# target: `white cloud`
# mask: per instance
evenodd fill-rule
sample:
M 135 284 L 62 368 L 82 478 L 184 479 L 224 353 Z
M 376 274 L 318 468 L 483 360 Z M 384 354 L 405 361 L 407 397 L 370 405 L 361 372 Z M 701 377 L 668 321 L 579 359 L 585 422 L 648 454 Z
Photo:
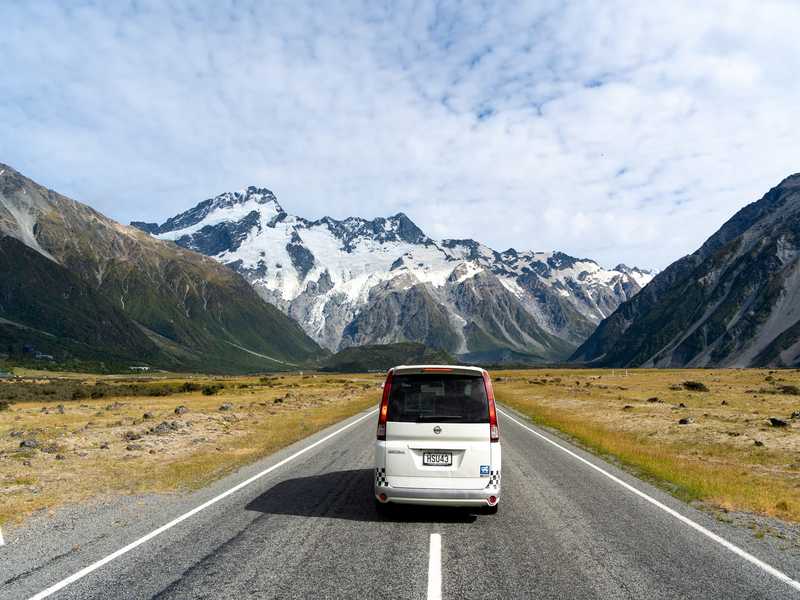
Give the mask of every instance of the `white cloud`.
M 131 4 L 88 4 L 76 7 L 27 3 L 1 5 L 0 158 L 52 188 L 87 202 L 119 220 L 161 220 L 211 195 L 251 184 L 271 187 L 289 211 L 306 216 L 386 215 L 402 210 L 434 237 L 473 237 L 497 248 L 558 249 L 611 264 L 619 262 L 661 267 L 699 246 L 726 218 L 798 168 L 797 106 L 800 99 L 800 41 L 793 30 L 800 17 L 800 6 L 793 2 L 557 2 L 513 5 L 440 3 L 379 6 L 374 3 L 209 3 L 200 7 L 154 1 Z

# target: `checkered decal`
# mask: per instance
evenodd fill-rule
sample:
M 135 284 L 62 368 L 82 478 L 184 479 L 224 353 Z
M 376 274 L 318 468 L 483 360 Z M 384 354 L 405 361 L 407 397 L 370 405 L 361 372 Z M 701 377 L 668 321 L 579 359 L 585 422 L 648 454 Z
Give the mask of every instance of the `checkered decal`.
M 499 470 L 497 471 L 490 471 L 490 476 L 489 481 L 486 488 L 499 488 L 500 484 L 500 480 L 501 474 Z
M 386 476 L 385 468 L 377 468 L 375 472 L 376 478 L 375 482 L 377 487 L 388 487 L 388 482 Z

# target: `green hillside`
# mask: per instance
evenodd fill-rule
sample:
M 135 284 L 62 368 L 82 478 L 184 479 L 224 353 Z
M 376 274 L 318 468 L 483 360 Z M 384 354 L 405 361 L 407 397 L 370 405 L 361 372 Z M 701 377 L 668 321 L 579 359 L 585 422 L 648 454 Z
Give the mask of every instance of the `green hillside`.
M 402 364 L 453 364 L 457 362 L 452 356 L 441 350 L 433 349 L 418 343 L 396 343 L 398 344 L 369 345 L 347 348 L 330 357 L 321 364 L 321 371 L 352 372 L 385 371 L 394 366 Z
M 97 355 L 172 369 L 214 372 L 246 372 L 290 369 L 318 360 L 324 353 L 294 321 L 263 300 L 240 275 L 209 258 L 112 221 L 87 206 L 46 189 L 4 165 L 0 179 L 0 232 L 14 241 L 6 243 L 5 268 L 11 275 L 0 284 L 7 297 L 0 314 L 13 323 L 1 330 L 0 347 L 34 337 L 47 354 L 97 361 Z M 30 328 L 25 334 L 13 322 Z

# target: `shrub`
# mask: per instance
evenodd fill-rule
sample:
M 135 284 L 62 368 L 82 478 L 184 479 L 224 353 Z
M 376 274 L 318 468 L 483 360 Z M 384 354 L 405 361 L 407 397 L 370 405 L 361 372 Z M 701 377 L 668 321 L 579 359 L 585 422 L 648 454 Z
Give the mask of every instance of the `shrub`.
M 167 396 L 171 395 L 172 391 L 168 386 L 148 386 L 145 390 L 145 395 L 155 397 Z
M 10 402 L 7 400 L 0 400 L 0 411 L 5 411 L 10 409 Z
M 788 395 L 800 395 L 800 388 L 795 385 L 781 385 L 780 388 L 781 393 Z
M 202 394 L 207 396 L 216 395 L 220 390 L 224 388 L 224 386 L 220 384 L 215 384 L 211 385 L 207 385 L 202 388 Z
M 200 391 L 202 387 L 201 385 L 193 382 L 184 382 L 179 388 L 179 392 L 191 392 Z
M 684 381 L 682 385 L 686 390 L 698 392 L 708 392 L 709 388 L 701 382 L 693 381 Z

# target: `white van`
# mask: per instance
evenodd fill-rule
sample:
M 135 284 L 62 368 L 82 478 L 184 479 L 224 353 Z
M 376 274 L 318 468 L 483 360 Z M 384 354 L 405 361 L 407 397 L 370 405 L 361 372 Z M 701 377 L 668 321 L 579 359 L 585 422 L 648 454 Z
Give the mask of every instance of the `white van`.
M 388 372 L 379 411 L 376 443 L 374 495 L 379 507 L 391 503 L 484 507 L 490 514 L 497 511 L 501 487 L 501 450 L 494 397 L 488 373 L 482 368 L 440 365 L 397 366 Z

